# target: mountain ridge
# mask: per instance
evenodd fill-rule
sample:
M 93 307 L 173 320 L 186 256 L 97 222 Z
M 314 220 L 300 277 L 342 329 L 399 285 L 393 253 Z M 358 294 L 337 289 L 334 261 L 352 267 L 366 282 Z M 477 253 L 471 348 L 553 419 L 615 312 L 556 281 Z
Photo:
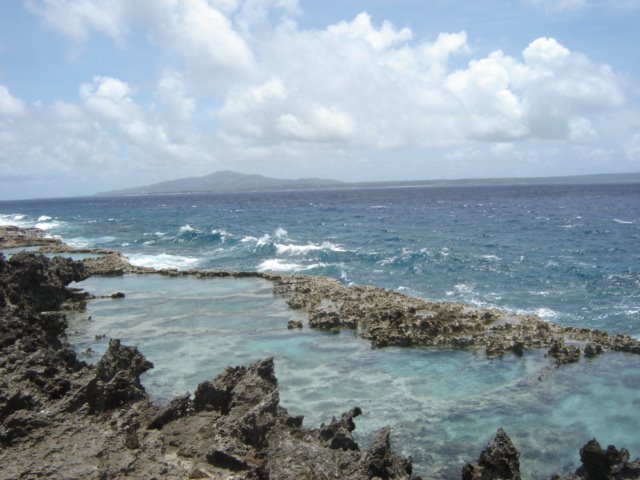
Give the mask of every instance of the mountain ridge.
M 295 190 L 313 189 L 378 188 L 437 186 L 548 185 L 614 183 L 640 183 L 640 172 L 541 177 L 478 178 L 392 181 L 366 182 L 342 182 L 337 180 L 316 178 L 278 179 L 256 174 L 243 174 L 227 170 L 223 170 L 199 177 L 188 177 L 151 184 L 146 186 L 115 190 L 98 193 L 95 195 L 110 196 L 134 195 L 175 194 L 260 191 Z
M 226 192 L 254 190 L 264 190 L 286 188 L 296 189 L 301 188 L 320 188 L 340 185 L 344 183 L 336 180 L 313 178 L 285 179 L 272 178 L 257 174 L 243 174 L 227 170 L 221 170 L 208 175 L 196 177 L 188 177 L 151 184 L 146 186 L 115 190 L 104 192 L 96 194 L 107 196 L 182 193 Z

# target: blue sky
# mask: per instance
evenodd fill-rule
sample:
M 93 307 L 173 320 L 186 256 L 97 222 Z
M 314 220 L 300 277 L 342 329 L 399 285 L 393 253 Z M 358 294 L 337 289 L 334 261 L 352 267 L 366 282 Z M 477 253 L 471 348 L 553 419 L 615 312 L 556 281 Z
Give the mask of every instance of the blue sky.
M 82 195 L 226 169 L 285 178 L 316 176 L 352 181 L 560 175 L 640 171 L 640 63 L 636 47 L 640 42 L 640 0 L 524 0 L 512 1 L 324 0 L 28 0 L 0 2 L 0 199 Z

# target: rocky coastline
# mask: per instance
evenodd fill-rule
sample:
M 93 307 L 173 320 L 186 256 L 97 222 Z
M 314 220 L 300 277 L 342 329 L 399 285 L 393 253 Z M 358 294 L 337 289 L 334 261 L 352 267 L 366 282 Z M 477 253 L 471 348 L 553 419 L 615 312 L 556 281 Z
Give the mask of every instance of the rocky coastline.
M 58 241 L 40 243 L 40 233 L 0 228 L 0 249 L 38 245 L 43 252 L 93 253 L 100 256 L 79 261 L 30 253 L 17 253 L 8 260 L 0 255 L 0 460 L 0 479 L 75 478 L 356 479 L 417 479 L 409 459 L 395 454 L 390 447 L 390 429 L 382 428 L 368 447 L 358 446 L 352 434 L 360 409 L 356 407 L 316 429 L 305 429 L 302 417 L 291 417 L 279 403 L 278 385 L 271 357 L 248 366 L 228 367 L 214 379 L 201 383 L 193 394 L 176 398 L 163 408 L 152 403 L 138 377 L 153 366 L 137 349 L 112 338 L 105 356 L 93 366 L 80 361 L 66 339 L 65 309 L 82 309 L 90 295 L 67 288 L 68 283 L 96 275 L 120 275 L 128 273 L 196 276 L 200 277 L 257 276 L 273 281 L 274 294 L 286 296 L 289 307 L 306 311 L 310 328 L 352 328 L 376 347 L 417 345 L 483 349 L 487 355 L 519 354 L 525 350 L 545 348 L 554 366 L 611 350 L 640 353 L 639 342 L 629 337 L 549 324 L 535 317 L 516 316 L 505 312 L 423 300 L 372 287 L 346 287 L 328 278 L 248 272 L 159 271 L 132 266 L 119 252 L 72 249 Z M 640 479 L 640 460 L 631 461 L 628 451 L 610 446 L 605 450 L 593 439 L 579 451 L 583 465 L 572 475 L 553 479 Z M 520 479 L 519 453 L 502 427 L 481 454 L 477 462 L 461 466 L 461 479 Z M 12 235 L 22 237 L 21 245 L 5 240 Z

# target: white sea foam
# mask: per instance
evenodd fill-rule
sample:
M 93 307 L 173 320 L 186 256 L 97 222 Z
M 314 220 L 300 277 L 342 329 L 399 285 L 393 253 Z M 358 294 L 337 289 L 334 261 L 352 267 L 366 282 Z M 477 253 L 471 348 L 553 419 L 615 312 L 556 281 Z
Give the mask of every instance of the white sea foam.
M 199 259 L 194 257 L 174 255 L 163 253 L 156 255 L 132 254 L 128 256 L 130 263 L 136 266 L 160 269 L 166 268 L 187 269 L 195 267 L 199 261 Z
M 263 236 L 256 240 L 256 246 L 258 247 L 262 247 L 270 244 L 271 242 L 271 236 L 268 234 L 263 235 Z
M 74 238 L 66 239 L 65 242 L 66 243 L 70 246 L 76 248 L 88 248 L 93 247 L 93 244 L 87 239 L 83 237 L 78 237 Z
M 277 254 L 282 255 L 288 254 L 289 255 L 305 255 L 310 252 L 317 251 L 326 250 L 334 252 L 346 252 L 344 248 L 329 242 L 324 242 L 321 244 L 316 244 L 310 243 L 306 245 L 284 244 L 275 244 Z
M 269 259 L 264 261 L 257 266 L 257 270 L 261 272 L 268 271 L 299 271 L 305 268 L 301 264 L 293 263 L 288 263 L 280 259 Z
M 39 222 L 37 223 L 36 223 L 35 227 L 41 230 L 47 231 L 56 228 L 60 226 L 60 224 L 55 222 Z
M 537 316 L 543 320 L 549 321 L 558 318 L 558 313 L 551 309 L 542 307 L 543 308 L 539 308 L 532 310 L 510 309 L 509 310 L 513 311 L 518 314 L 523 315 L 533 315 Z
M 22 220 L 26 218 L 26 216 L 21 214 L 17 214 L 13 216 L 13 220 L 21 221 Z
M 613 221 L 620 224 L 635 224 L 635 221 L 628 221 L 617 219 L 614 218 Z
M 52 217 L 46 215 L 42 215 L 36 220 L 39 222 L 44 222 L 52 220 Z
M 278 227 L 275 232 L 274 235 L 274 236 L 279 239 L 288 237 L 288 232 L 283 228 L 282 227 Z
M 178 234 L 180 235 L 186 233 L 197 232 L 199 231 L 188 224 L 185 225 L 180 227 Z
M 267 271 L 282 272 L 295 272 L 311 270 L 327 266 L 325 263 L 317 263 L 306 265 L 299 264 L 297 263 L 287 262 L 281 259 L 267 259 L 257 266 L 257 270 L 261 272 Z
M 482 255 L 481 258 L 488 261 L 500 261 L 501 259 L 501 257 L 494 255 Z
M 0 214 L 0 225 L 13 225 L 20 226 L 25 223 L 23 222 L 21 221 L 24 219 L 24 215 L 10 214 Z M 16 218 L 18 217 L 23 217 L 21 218 Z
M 547 296 L 551 294 L 553 292 L 547 291 L 529 291 L 528 294 L 536 296 Z
M 219 237 L 221 242 L 224 243 L 227 239 L 228 238 L 233 236 L 230 233 L 223 229 L 214 229 L 211 231 L 211 235 Z
M 376 263 L 379 265 L 383 265 L 381 266 L 393 264 L 397 259 L 397 257 L 396 256 L 392 256 L 381 260 L 378 262 Z
M 455 284 L 454 287 L 455 292 L 461 294 L 466 294 L 473 293 L 475 289 L 476 288 L 472 285 L 462 284 Z

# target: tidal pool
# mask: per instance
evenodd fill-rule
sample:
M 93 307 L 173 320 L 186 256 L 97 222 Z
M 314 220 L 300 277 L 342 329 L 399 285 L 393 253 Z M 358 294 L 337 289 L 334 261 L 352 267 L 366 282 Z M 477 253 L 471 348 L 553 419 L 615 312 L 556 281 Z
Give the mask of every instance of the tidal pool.
M 546 479 L 553 473 L 571 472 L 579 465 L 579 448 L 594 436 L 605 446 L 611 444 L 629 449 L 633 457 L 640 455 L 640 356 L 611 353 L 555 369 L 542 352 L 530 352 L 521 357 L 488 358 L 481 352 L 424 348 L 376 348 L 350 331 L 331 333 L 309 330 L 304 314 L 289 310 L 282 297 L 273 297 L 270 282 L 255 278 L 229 278 L 199 279 L 192 277 L 169 278 L 158 275 L 128 275 L 120 277 L 94 277 L 74 285 L 99 296 L 123 291 L 124 299 L 96 299 L 88 303 L 87 311 L 70 318 L 69 337 L 75 348 L 91 361 L 96 361 L 106 349 L 109 338 L 120 338 L 124 344 L 136 345 L 156 367 L 142 376 L 142 382 L 154 401 L 164 403 L 177 394 L 194 391 L 199 382 L 215 377 L 224 367 L 245 364 L 273 355 L 280 386 L 281 403 L 292 414 L 305 416 L 305 425 L 312 428 L 357 405 L 364 413 L 357 420 L 356 439 L 365 446 L 377 428 L 390 424 L 395 448 L 414 458 L 415 471 L 427 478 L 459 479 L 463 464 L 476 460 L 482 448 L 502 425 L 520 450 L 523 478 Z M 287 330 L 287 321 L 293 319 L 302 320 L 305 326 L 302 330 Z

